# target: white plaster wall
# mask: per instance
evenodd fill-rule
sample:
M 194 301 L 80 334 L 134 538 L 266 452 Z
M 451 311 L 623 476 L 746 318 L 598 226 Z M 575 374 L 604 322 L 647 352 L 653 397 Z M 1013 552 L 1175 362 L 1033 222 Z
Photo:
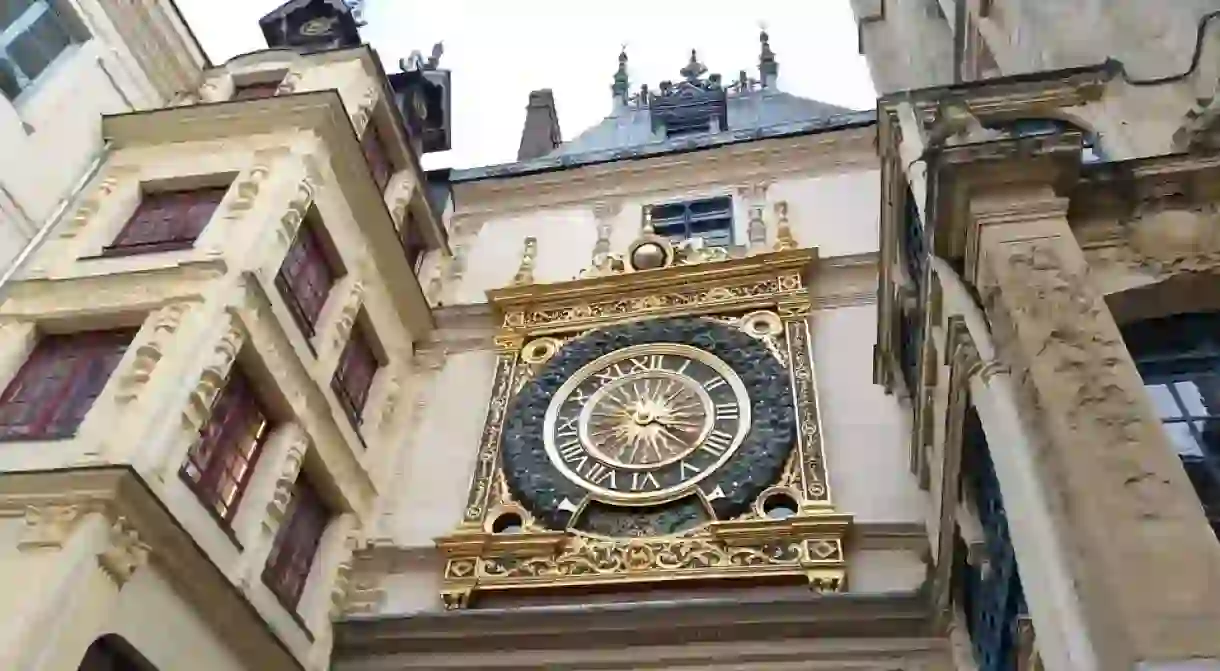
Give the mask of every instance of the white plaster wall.
M 472 351 L 450 355 L 442 369 L 432 374 L 421 390 L 423 406 L 416 406 L 415 412 L 421 412 L 420 421 L 413 423 L 414 430 L 401 438 L 397 448 L 407 451 L 405 472 L 401 481 L 394 484 L 398 490 L 392 534 L 396 544 L 405 547 L 431 547 L 433 538 L 448 533 L 460 522 L 475 461 L 492 384 L 495 354 L 491 351 Z
M 909 437 L 899 400 L 871 382 L 872 348 L 875 338 L 876 305 L 869 304 L 816 311 L 811 318 L 812 347 L 823 428 L 823 440 L 833 499 L 838 509 L 853 514 L 858 522 L 918 522 L 923 520 L 926 504 L 908 467 L 907 441 Z
M 538 284 L 572 280 L 591 264 L 592 251 L 597 241 L 597 199 L 569 205 L 528 209 L 503 215 L 492 214 L 470 234 L 455 234 L 451 242 L 463 260 L 463 267 L 441 300 L 444 305 L 485 303 L 485 291 L 510 285 L 519 267 L 525 239 L 531 235 L 538 239 L 534 278 Z M 775 204 L 787 201 L 789 223 L 800 246 L 818 246 L 821 258 L 876 252 L 880 193 L 879 172 L 872 169 L 857 169 L 843 172 L 827 171 L 778 179 L 769 186 L 763 206 L 769 245 L 774 245 L 778 221 Z M 708 173 L 708 183 L 695 188 L 615 196 L 613 209 L 601 219 L 611 225 L 610 246 L 613 253 L 624 254 L 640 232 L 644 206 L 727 195 L 734 200 L 734 245 L 748 246 L 749 200 L 727 176 Z M 446 271 L 433 257 L 423 272 L 425 282 Z
M 101 115 L 155 107 L 163 102 L 97 2 L 85 0 L 69 3 L 91 35 L 87 41 L 67 48 L 33 84 L 13 101 L 0 96 L 0 185 L 5 193 L 0 194 L 0 200 L 11 200 L 13 206 L 0 208 L 0 271 L 6 266 L 59 205 L 84 172 L 103 143 L 98 129 Z
M 190 604 L 186 603 L 156 567 L 150 566 L 136 572 L 119 594 L 117 606 L 107 620 L 107 633 L 119 634 L 159 669 L 207 669 L 211 671 L 243 671 L 247 669 L 230 650 L 227 643 L 213 632 Z
M 880 173 L 876 170 L 856 170 L 856 171 L 808 176 L 778 181 L 768 191 L 768 202 L 788 201 L 789 207 L 789 220 L 793 234 L 802 247 L 817 247 L 821 258 L 877 252 L 878 242 L 880 187 Z M 774 211 L 767 211 L 772 243 L 776 224 Z

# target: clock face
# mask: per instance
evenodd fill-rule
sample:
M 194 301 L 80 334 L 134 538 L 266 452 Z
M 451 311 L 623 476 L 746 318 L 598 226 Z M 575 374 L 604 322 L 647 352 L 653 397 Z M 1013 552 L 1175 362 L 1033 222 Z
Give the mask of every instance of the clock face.
M 513 499 L 530 510 L 536 521 L 552 529 L 572 529 L 609 534 L 631 526 L 633 533 L 670 534 L 713 519 L 730 519 L 746 512 L 759 494 L 778 480 L 796 440 L 796 427 L 789 372 L 763 341 L 721 321 L 686 316 L 635 322 L 593 331 L 568 341 L 531 375 L 507 405 L 500 440 L 500 469 Z
M 749 431 L 751 410 L 748 392 L 742 380 L 729 365 L 711 353 L 689 345 L 674 343 L 632 345 L 598 358 L 576 371 L 555 393 L 547 410 L 543 436 L 548 457 L 560 473 L 586 490 L 606 499 L 641 504 L 666 500 L 689 490 L 731 458 Z

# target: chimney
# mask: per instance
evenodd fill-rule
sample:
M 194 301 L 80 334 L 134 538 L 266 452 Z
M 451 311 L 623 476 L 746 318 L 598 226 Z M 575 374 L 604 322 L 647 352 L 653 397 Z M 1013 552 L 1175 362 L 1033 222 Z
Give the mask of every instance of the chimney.
M 547 155 L 562 143 L 562 138 L 553 93 L 549 88 L 530 92 L 517 160 L 524 161 Z

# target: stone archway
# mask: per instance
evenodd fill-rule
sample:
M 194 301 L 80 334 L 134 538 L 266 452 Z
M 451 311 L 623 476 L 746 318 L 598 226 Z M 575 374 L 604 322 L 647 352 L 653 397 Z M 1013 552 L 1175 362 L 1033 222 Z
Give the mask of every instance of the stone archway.
M 87 650 L 77 671 L 159 671 L 129 643 L 119 635 L 110 634 L 97 638 Z

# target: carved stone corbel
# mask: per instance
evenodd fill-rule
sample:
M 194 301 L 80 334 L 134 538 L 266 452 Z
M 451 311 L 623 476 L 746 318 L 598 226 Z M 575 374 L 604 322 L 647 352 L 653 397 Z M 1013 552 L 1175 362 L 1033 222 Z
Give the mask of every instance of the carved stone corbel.
M 237 219 L 253 208 L 262 186 L 270 172 L 269 164 L 274 160 L 274 156 L 269 152 L 257 152 L 254 157 L 255 163 L 235 183 L 233 187 L 233 195 L 229 202 L 225 215 L 226 219 L 233 220 Z
M 370 86 L 363 94 L 357 107 L 352 117 L 352 124 L 358 136 L 362 136 L 372 117 L 373 111 L 379 98 L 380 88 L 376 86 Z
M 310 439 L 302 427 L 295 423 L 284 429 L 289 433 L 286 438 L 287 445 L 279 473 L 275 482 L 272 495 L 267 505 L 264 526 L 269 533 L 273 534 L 285 517 L 304 459 L 310 447 Z
M 109 196 L 115 192 L 121 182 L 135 175 L 138 171 L 133 167 L 116 167 L 108 171 L 106 175 L 98 184 L 94 191 L 80 203 L 72 217 L 63 224 L 59 236 L 63 238 L 73 238 L 87 227 L 90 222 L 106 202 Z
M 142 388 L 148 381 L 184 317 L 194 305 L 195 301 L 178 301 L 158 309 L 149 317 L 145 327 L 149 332 L 143 342 L 136 347 L 134 359 L 128 369 L 118 380 L 118 390 L 115 397 L 117 403 L 124 404 L 137 398 Z
M 285 95 L 294 93 L 302 77 L 300 70 L 294 68 L 289 71 L 276 89 L 276 95 Z
M 295 237 L 298 230 L 303 221 L 305 216 L 312 204 L 315 191 L 315 183 L 313 178 L 308 175 L 298 184 L 295 197 L 289 202 L 287 210 L 280 218 L 279 236 L 284 245 L 290 245 Z
M 192 434 L 197 434 L 209 418 L 212 404 L 228 376 L 229 371 L 247 337 L 245 329 L 239 320 L 234 309 L 230 308 L 225 311 L 229 324 L 223 335 L 217 340 L 208 356 L 208 361 L 188 399 L 187 405 L 183 412 L 183 421 Z
M 342 347 L 349 337 L 363 303 L 365 286 L 362 280 L 358 278 L 352 284 L 348 296 L 344 303 L 337 320 L 332 345 L 336 348 Z
M 135 571 L 147 563 L 151 547 L 141 540 L 135 528 L 125 517 L 120 516 L 109 526 L 108 547 L 98 554 L 98 562 L 102 569 L 121 587 L 131 578 Z

